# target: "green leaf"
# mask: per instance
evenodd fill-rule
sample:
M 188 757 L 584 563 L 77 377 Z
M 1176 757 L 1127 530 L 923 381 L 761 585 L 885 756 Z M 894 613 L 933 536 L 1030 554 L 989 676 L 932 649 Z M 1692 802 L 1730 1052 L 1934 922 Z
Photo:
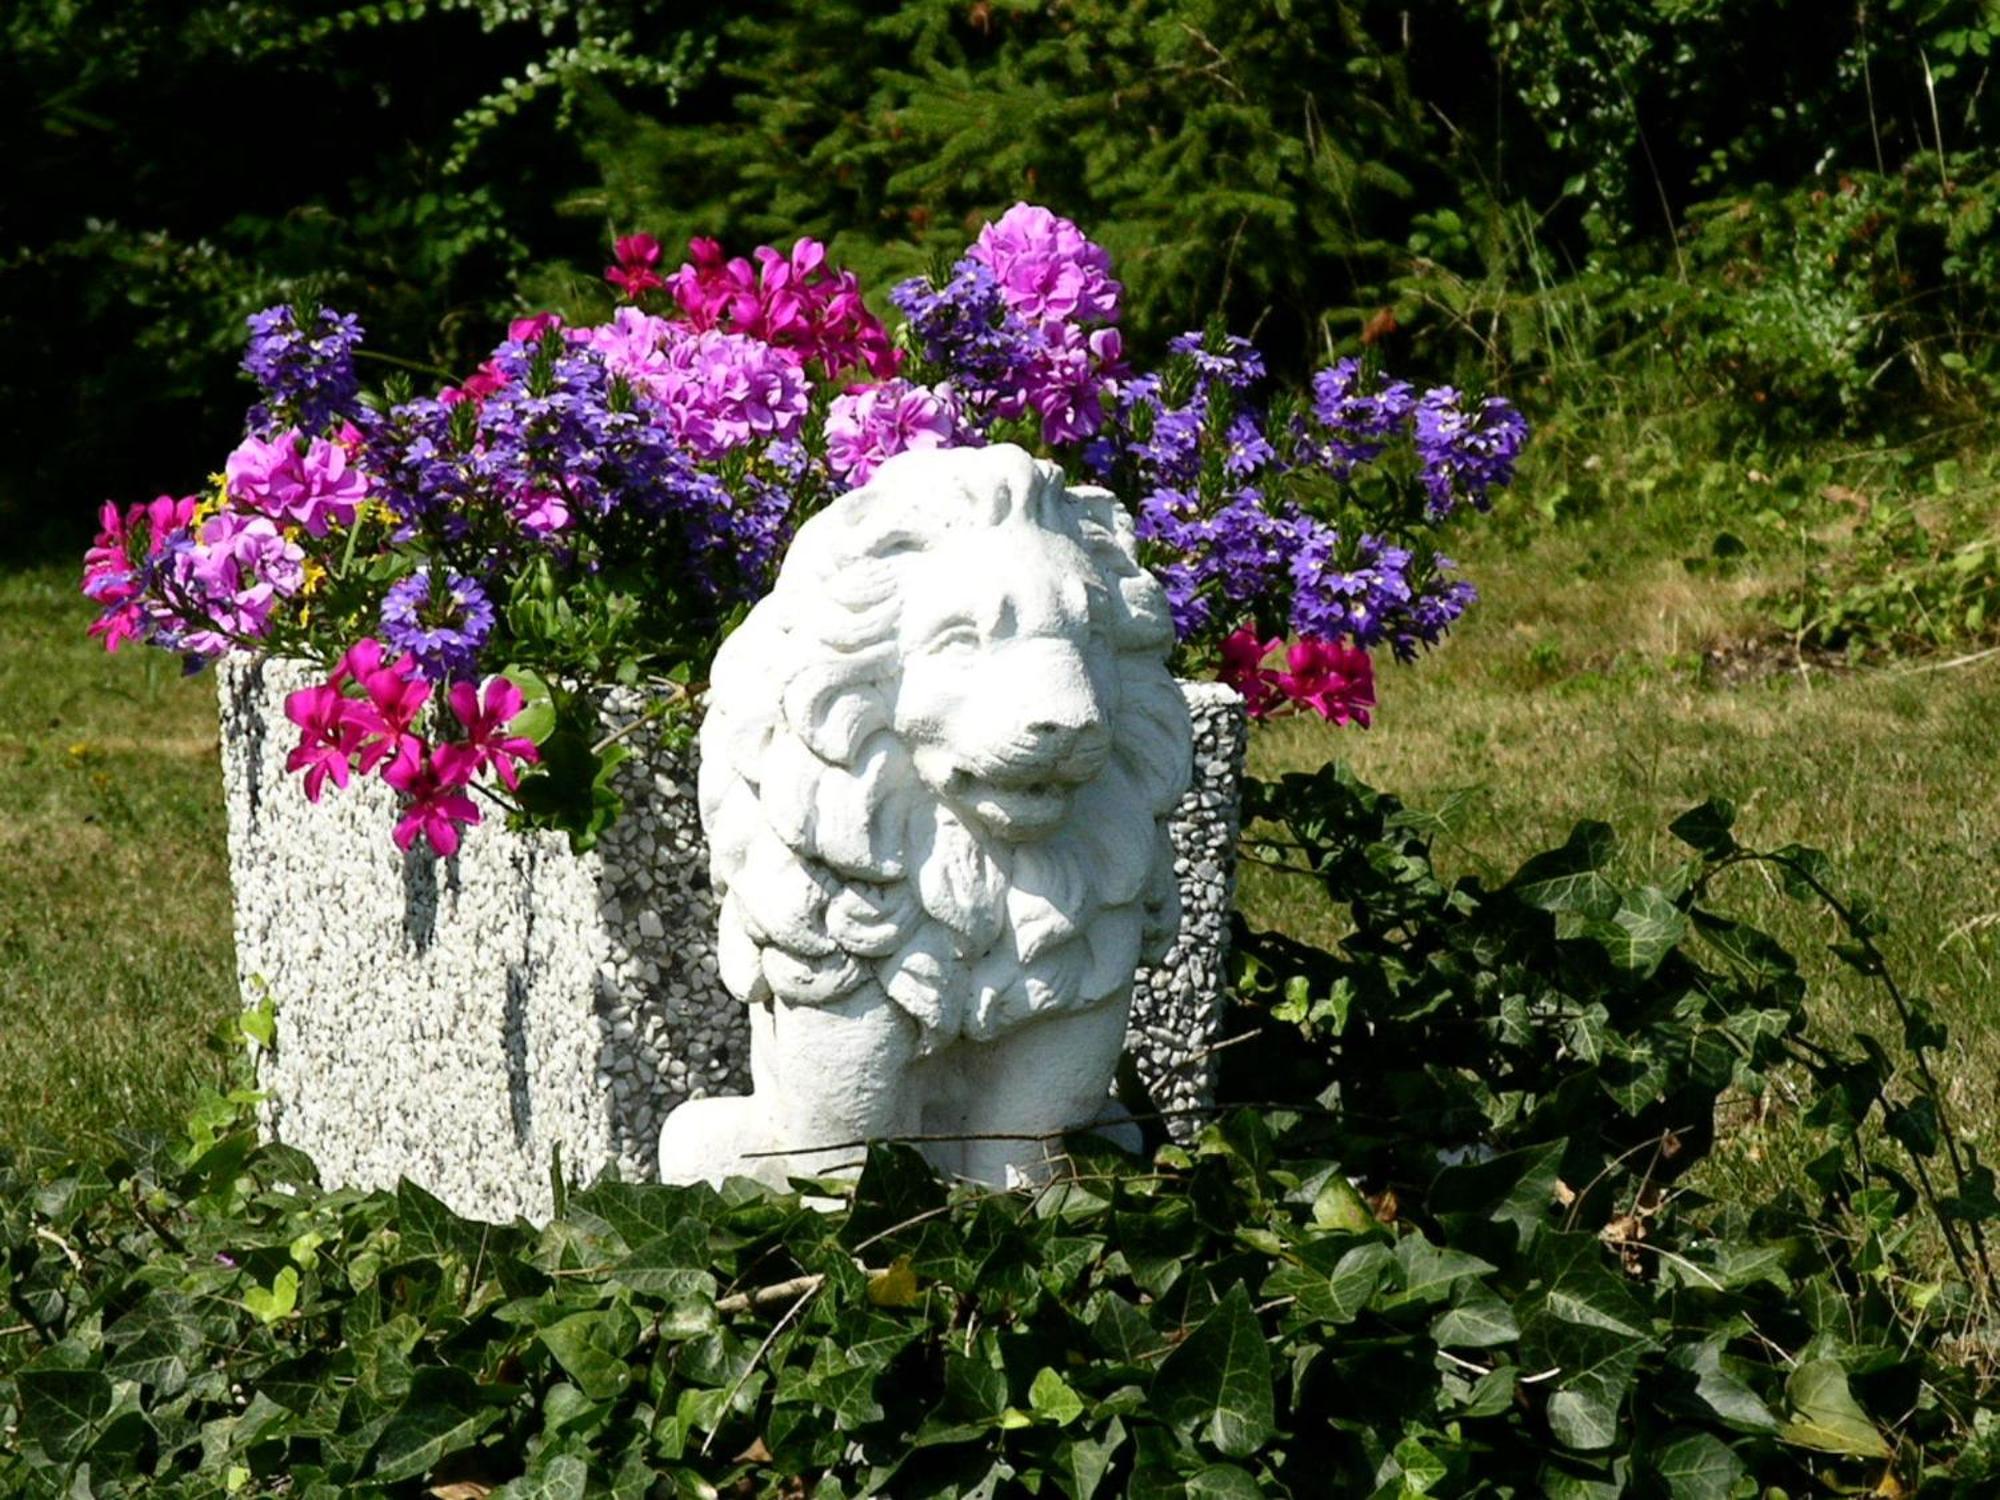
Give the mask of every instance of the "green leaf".
M 51 1458 L 61 1461 L 80 1456 L 113 1406 L 113 1382 L 102 1372 L 90 1370 L 30 1369 L 19 1372 L 15 1381 L 19 1399 L 21 1436 L 36 1439 Z
M 1430 1328 L 1431 1337 L 1442 1348 L 1483 1348 L 1508 1343 L 1518 1338 L 1520 1330 L 1512 1309 L 1498 1295 L 1476 1283 L 1467 1283 L 1469 1291 L 1461 1290 L 1460 1301 L 1435 1317 Z
M 243 1302 L 246 1309 L 261 1322 L 268 1325 L 282 1321 L 292 1313 L 296 1305 L 299 1283 L 299 1272 L 295 1265 L 287 1265 L 278 1272 L 270 1289 L 254 1286 L 245 1291 Z
M 106 1331 L 105 1373 L 115 1379 L 133 1380 L 153 1388 L 156 1401 L 176 1395 L 186 1384 L 190 1372 L 200 1366 L 204 1340 L 193 1302 L 177 1293 L 161 1289 L 144 1298 Z
M 483 1402 L 477 1385 L 465 1370 L 449 1367 L 417 1370 L 403 1405 L 384 1428 L 376 1446 L 373 1477 L 386 1484 L 428 1474 L 446 1455 L 471 1447 L 479 1435 L 505 1415 L 502 1407 Z
M 1756 1434 L 1774 1434 L 1781 1424 L 1763 1400 L 1740 1378 L 1723 1352 L 1723 1340 L 1717 1336 L 1697 1346 L 1683 1346 L 1674 1352 L 1673 1362 L 1696 1374 L 1695 1397 L 1714 1416 L 1735 1431 Z
M 1227 1457 L 1245 1457 L 1255 1452 L 1275 1430 L 1272 1360 L 1245 1287 L 1236 1282 L 1208 1315 L 1164 1361 L 1153 1386 L 1154 1401 L 1168 1422 L 1179 1428 L 1193 1427 Z
M 1655 1461 L 1655 1472 L 1667 1484 L 1671 1500 L 1730 1500 L 1738 1480 L 1747 1473 L 1745 1465 L 1729 1447 L 1711 1433 L 1694 1432 L 1681 1436 L 1661 1449 Z
M 1663 891 L 1647 885 L 1627 894 L 1609 921 L 1589 921 L 1582 931 L 1601 945 L 1614 966 L 1638 978 L 1650 977 L 1687 933 L 1687 917 Z
M 1564 1138 L 1443 1169 L 1434 1180 L 1427 1199 L 1429 1207 L 1442 1219 L 1490 1220 L 1513 1227 L 1517 1245 L 1525 1245 L 1535 1232 L 1549 1222 L 1551 1204 L 1555 1198 L 1561 1162 L 1569 1141 Z
M 627 1357 L 636 1343 L 640 1324 L 631 1311 L 621 1304 L 604 1310 L 576 1313 L 541 1331 L 538 1339 L 590 1400 L 608 1400 L 622 1393 L 633 1377 Z
M 1404 1235 L 1396 1247 L 1395 1256 L 1403 1271 L 1403 1284 L 1398 1293 L 1388 1301 L 1392 1304 L 1443 1301 L 1461 1280 L 1493 1273 L 1497 1268 L 1493 1264 L 1463 1251 L 1432 1244 L 1420 1234 Z
M 1377 1222 L 1365 1199 L 1342 1173 L 1332 1172 L 1315 1197 L 1312 1206 L 1312 1221 L 1317 1228 L 1356 1234 L 1366 1232 L 1377 1227 Z
M 1735 804 L 1725 798 L 1712 798 L 1702 804 L 1683 813 L 1669 824 L 1669 829 L 1677 838 L 1708 858 L 1719 858 L 1733 851 L 1737 845 L 1732 830 L 1736 815 Z
M 1795 1415 L 1780 1430 L 1779 1437 L 1788 1443 L 1821 1451 L 1871 1458 L 1888 1458 L 1893 1450 L 1853 1397 L 1845 1368 L 1834 1359 L 1819 1359 L 1802 1362 L 1787 1378 L 1786 1393 Z
M 1260 1487 L 1252 1474 L 1240 1467 L 1228 1464 L 1214 1464 L 1187 1478 L 1186 1489 L 1187 1500 L 1264 1500 L 1265 1491 Z
M 1426 1494 L 1450 1473 L 1448 1465 L 1415 1437 L 1407 1437 L 1397 1444 L 1392 1455 L 1402 1472 L 1405 1494 Z
M 540 746 L 554 731 L 557 724 L 557 714 L 551 691 L 546 681 L 539 674 L 511 664 L 501 672 L 521 691 L 524 701 L 522 709 L 508 724 L 509 735 L 524 737 Z
M 1615 832 L 1605 823 L 1589 820 L 1577 823 L 1563 847 L 1531 857 L 1517 872 L 1507 887 L 1526 905 L 1550 913 L 1575 912 L 1586 918 L 1609 921 L 1619 909 L 1619 892 L 1603 872 L 1616 851 Z
M 493 1492 L 491 1500 L 583 1500 L 588 1491 L 590 1471 L 586 1461 L 572 1454 L 558 1452 L 544 1460 L 538 1459 L 527 1473 Z
M 1085 1407 L 1080 1397 L 1056 1371 L 1044 1366 L 1033 1379 L 1029 1394 L 1030 1407 L 1037 1417 L 1059 1427 L 1066 1426 L 1083 1414 Z
M 1092 1500 L 1110 1468 L 1113 1457 L 1126 1440 L 1126 1430 L 1121 1420 L 1115 1416 L 1106 1423 L 1101 1437 L 1090 1437 L 1080 1433 L 1064 1441 L 1057 1449 L 1055 1476 L 1069 1500 Z

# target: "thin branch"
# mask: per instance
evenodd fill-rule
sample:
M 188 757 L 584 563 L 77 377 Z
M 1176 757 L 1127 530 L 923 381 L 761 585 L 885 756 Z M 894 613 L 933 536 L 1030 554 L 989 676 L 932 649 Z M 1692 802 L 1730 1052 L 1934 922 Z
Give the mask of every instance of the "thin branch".
M 772 1346 L 781 1332 L 803 1309 L 824 1283 L 822 1279 L 801 1293 L 786 1313 L 779 1318 L 730 1388 L 720 1406 L 716 1424 L 705 1437 L 701 1450 L 702 1455 L 706 1455 L 733 1401 L 750 1375 Z
M 798 1297 L 818 1289 L 825 1280 L 825 1273 L 814 1273 L 795 1277 L 773 1284 L 719 1298 L 714 1306 L 719 1314 L 743 1312 L 772 1303 Z

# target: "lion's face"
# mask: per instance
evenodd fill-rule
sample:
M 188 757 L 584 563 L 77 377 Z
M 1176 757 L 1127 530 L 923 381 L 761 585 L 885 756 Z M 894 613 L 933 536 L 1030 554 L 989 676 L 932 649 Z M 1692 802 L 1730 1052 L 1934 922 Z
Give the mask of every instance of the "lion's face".
M 872 982 L 921 1026 L 928 1046 L 995 1036 L 1037 1014 L 1095 1004 L 1127 991 L 1142 954 L 1157 953 L 1177 922 L 1172 848 L 1163 824 L 1187 784 L 1192 757 L 1186 704 L 1165 663 L 1173 634 L 1163 590 L 1135 561 L 1131 521 L 1105 491 L 1065 486 L 1060 471 L 1013 447 L 907 452 L 800 528 L 776 587 L 718 652 L 701 742 L 701 806 L 721 908 L 718 960 L 725 981 L 740 998 L 826 1006 Z
M 892 704 L 893 722 L 922 780 L 935 794 L 1000 839 L 1013 842 L 1042 836 L 1068 818 L 1073 791 L 1101 772 L 1112 747 L 1112 727 L 1118 706 L 1118 666 L 1092 616 L 1102 605 L 1102 589 L 1089 581 L 1092 572 L 1081 548 L 1066 538 L 1026 526 L 954 537 L 907 578 L 898 636 L 903 666 Z

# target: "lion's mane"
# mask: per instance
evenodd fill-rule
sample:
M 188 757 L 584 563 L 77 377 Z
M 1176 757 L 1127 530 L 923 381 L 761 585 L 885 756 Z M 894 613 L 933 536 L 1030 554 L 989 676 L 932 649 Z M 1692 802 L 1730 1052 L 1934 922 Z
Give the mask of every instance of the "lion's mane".
M 1177 889 L 1165 820 L 1189 783 L 1191 751 L 1186 701 L 1165 665 L 1173 631 L 1162 588 L 1137 562 L 1131 518 L 1107 491 L 1065 485 L 1060 470 L 1011 447 L 905 456 L 801 526 L 775 587 L 717 653 L 701 740 L 699 797 L 720 908 L 719 962 L 723 981 L 740 1001 L 830 1005 L 875 983 L 919 1023 L 926 1051 L 964 1036 L 983 1041 L 1048 1011 L 1083 1008 L 1123 994 L 1140 962 L 1157 957 L 1179 924 Z M 939 565 L 931 549 L 953 530 L 1020 524 L 1036 524 L 1078 543 L 1094 565 L 1089 628 L 1114 655 L 1118 687 L 1110 753 L 1097 776 L 1075 789 L 1068 819 L 1034 842 L 1002 842 L 958 814 L 919 778 L 891 717 L 899 669 L 899 581 L 912 569 Z

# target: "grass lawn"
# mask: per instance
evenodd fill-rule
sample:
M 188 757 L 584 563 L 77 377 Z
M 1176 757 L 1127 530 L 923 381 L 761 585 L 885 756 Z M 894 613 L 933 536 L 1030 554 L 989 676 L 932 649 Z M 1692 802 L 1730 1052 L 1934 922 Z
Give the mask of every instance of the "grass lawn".
M 1795 839 L 1827 850 L 1846 879 L 1881 896 L 1895 923 L 1886 946 L 1912 991 L 1933 998 L 1952 1027 L 1959 1117 L 1986 1138 L 2000 1121 L 2000 995 L 1994 984 L 2000 921 L 2000 657 L 1944 670 L 1721 672 L 1705 652 L 1760 632 L 1754 598 L 1770 574 L 1693 575 L 1681 564 L 1727 509 L 1729 490 L 1707 487 L 1698 503 L 1638 496 L 1555 526 L 1527 516 L 1469 531 L 1459 553 L 1486 597 L 1457 639 L 1416 669 L 1382 668 L 1377 724 L 1365 734 L 1293 720 L 1262 731 L 1252 759 L 1262 773 L 1345 755 L 1365 778 L 1421 807 L 1472 788 L 1471 811 L 1445 862 L 1502 875 L 1586 816 L 1614 823 L 1636 868 L 1663 867 L 1680 854 L 1664 827 L 1675 813 L 1713 793 L 1734 799 L 1744 840 L 1769 846 Z M 0 1032 L 0 1145 L 177 1124 L 196 1080 L 213 1070 L 202 1039 L 231 1009 L 234 986 L 212 691 L 207 679 L 181 680 L 172 661 L 135 649 L 109 659 L 81 635 L 87 616 L 65 568 L 0 576 Z M 1880 998 L 1827 961 L 1814 1002 L 1821 1026 L 1884 1025 Z M 1741 874 L 1732 903 L 1804 953 L 1832 934 Z M 1251 871 L 1243 889 L 1253 919 L 1309 931 L 1325 922 L 1283 880 Z
M 0 574 L 0 1147 L 48 1140 L 81 1147 L 92 1137 L 129 1129 L 171 1129 L 185 1118 L 196 1083 L 218 1073 L 204 1041 L 234 1003 L 233 951 L 212 681 L 184 678 L 165 654 L 129 648 L 112 658 L 81 634 L 90 617 L 66 568 Z

